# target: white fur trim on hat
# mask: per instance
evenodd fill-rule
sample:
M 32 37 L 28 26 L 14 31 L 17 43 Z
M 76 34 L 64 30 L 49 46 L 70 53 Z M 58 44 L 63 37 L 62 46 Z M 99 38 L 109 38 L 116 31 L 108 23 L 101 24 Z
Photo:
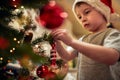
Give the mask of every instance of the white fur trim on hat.
M 84 2 L 90 5 L 96 9 L 97 10 L 101 12 L 105 17 L 108 23 L 109 23 L 110 19 L 110 8 L 103 3 L 99 0 L 75 0 L 75 3 L 74 1 L 72 9 L 74 14 L 77 19 L 78 19 L 76 14 L 75 11 L 75 5 L 79 2 Z

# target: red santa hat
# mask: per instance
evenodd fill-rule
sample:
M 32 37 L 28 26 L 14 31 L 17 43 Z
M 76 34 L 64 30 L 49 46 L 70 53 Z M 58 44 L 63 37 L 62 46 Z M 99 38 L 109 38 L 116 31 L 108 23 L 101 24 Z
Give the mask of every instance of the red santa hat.
M 114 21 L 119 17 L 120 19 L 120 16 L 115 13 L 112 7 L 112 1 L 110 0 L 75 0 L 75 2 L 73 4 L 73 9 L 72 7 L 73 11 L 73 12 L 77 18 L 77 15 L 75 13 L 75 5 L 79 2 L 84 2 L 90 5 L 95 8 L 96 8 L 96 10 L 100 11 L 105 17 L 108 23 L 116 22 Z

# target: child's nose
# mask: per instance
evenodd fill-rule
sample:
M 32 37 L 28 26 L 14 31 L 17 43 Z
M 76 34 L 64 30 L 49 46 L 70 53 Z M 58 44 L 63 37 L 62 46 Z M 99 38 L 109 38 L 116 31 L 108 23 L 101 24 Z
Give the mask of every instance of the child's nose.
M 87 21 L 87 19 L 84 15 L 81 19 L 81 22 L 83 22 Z

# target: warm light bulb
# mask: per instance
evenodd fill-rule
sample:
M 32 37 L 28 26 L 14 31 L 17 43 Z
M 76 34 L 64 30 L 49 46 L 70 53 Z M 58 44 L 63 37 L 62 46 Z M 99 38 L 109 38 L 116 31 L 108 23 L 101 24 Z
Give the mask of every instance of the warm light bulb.
M 18 44 L 20 44 L 20 41 L 17 41 Z
M 15 48 L 12 49 L 15 50 Z
M 13 51 L 14 50 L 10 50 L 11 54 Z
M 25 6 L 21 6 L 22 10 L 24 7 Z
M 18 40 L 16 39 L 18 38 L 13 38 L 14 41 Z
M 1 58 L 0 56 L 0 60 L 3 60 L 2 56 Z

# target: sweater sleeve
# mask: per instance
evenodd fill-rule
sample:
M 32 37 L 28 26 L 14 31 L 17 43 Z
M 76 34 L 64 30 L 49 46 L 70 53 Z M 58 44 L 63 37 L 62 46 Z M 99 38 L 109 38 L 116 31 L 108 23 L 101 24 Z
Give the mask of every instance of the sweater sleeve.
M 106 37 L 104 41 L 103 46 L 116 49 L 120 54 L 120 31 L 119 31 L 115 29 L 113 29 L 110 34 Z

